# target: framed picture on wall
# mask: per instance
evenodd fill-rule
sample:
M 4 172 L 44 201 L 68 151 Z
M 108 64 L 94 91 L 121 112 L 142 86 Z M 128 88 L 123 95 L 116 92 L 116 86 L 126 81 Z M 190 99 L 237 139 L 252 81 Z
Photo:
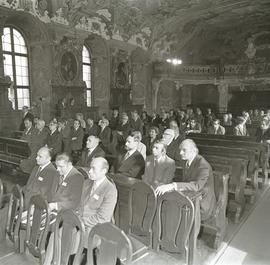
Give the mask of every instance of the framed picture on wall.
M 70 81 L 74 80 L 76 76 L 78 71 L 77 62 L 75 55 L 72 52 L 68 51 L 64 53 L 61 58 L 61 64 L 60 62 L 61 72 L 62 78 L 66 81 Z

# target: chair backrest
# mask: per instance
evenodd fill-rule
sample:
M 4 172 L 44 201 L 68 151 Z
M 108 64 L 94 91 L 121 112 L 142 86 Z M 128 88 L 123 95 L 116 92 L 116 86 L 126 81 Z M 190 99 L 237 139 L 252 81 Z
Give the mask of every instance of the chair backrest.
M 129 194 L 129 220 L 128 233 L 133 236 L 140 241 L 149 246 L 152 247 L 153 243 L 153 233 L 152 228 L 153 220 L 155 215 L 157 202 L 157 198 L 154 190 L 151 186 L 141 180 L 140 182 L 134 184 L 131 188 Z
M 158 198 L 157 211 L 158 225 L 158 229 L 157 250 L 161 250 L 172 253 L 177 254 L 184 254 L 186 259 L 186 264 L 188 264 L 188 249 L 189 237 L 194 220 L 194 205 L 192 201 L 186 196 L 179 192 L 175 191 L 165 193 Z
M 229 175 L 222 172 L 219 172 L 215 171 L 214 174 L 214 184 L 215 194 L 217 202 L 216 208 L 214 213 L 214 216 L 218 216 L 222 215 L 222 218 L 226 219 L 226 210 L 228 198 L 228 183 Z
M 113 265 L 117 264 L 117 259 L 121 260 L 121 264 L 125 264 L 127 265 L 131 264 L 132 254 L 132 245 L 130 240 L 124 232 L 120 229 L 111 223 L 101 223 L 103 224 L 98 224 L 94 226 L 89 235 L 88 245 L 88 249 L 87 264 L 90 265 Z
M 71 210 L 63 210 L 58 213 L 56 220 L 55 227 L 54 244 L 54 248 L 53 263 L 51 264 L 56 264 L 67 265 L 69 260 L 70 255 L 73 254 L 74 246 L 77 242 L 76 240 L 79 238 L 79 242 L 78 247 L 76 250 L 75 256 L 72 265 L 79 265 L 81 260 L 84 243 L 84 239 L 85 229 L 84 225 L 78 216 Z M 61 234 L 61 236 L 58 235 Z
M 22 191 L 19 185 L 15 185 L 10 196 L 9 204 L 8 208 L 8 212 L 6 228 L 6 234 L 10 240 L 14 243 L 15 249 L 17 251 L 19 251 L 19 232 L 23 209 L 24 202 L 23 201 L 23 196 Z
M 48 208 L 48 204 L 44 198 L 40 195 L 35 195 L 31 197 L 29 204 L 27 215 L 26 237 L 25 242 L 25 246 L 31 254 L 35 257 L 39 258 L 42 265 L 45 257 L 45 245 L 49 228 L 50 222 L 49 212 Z

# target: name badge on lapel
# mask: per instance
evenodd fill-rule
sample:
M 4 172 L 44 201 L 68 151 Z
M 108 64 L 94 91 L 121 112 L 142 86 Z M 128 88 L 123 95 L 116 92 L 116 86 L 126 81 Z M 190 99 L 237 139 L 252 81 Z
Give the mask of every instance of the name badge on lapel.
M 38 179 L 38 180 L 42 182 L 44 179 L 43 178 L 39 176 Z
M 67 186 L 67 182 L 63 182 L 62 185 L 62 186 L 66 187 Z
M 97 200 L 99 199 L 99 196 L 96 194 L 94 194 L 93 197 L 96 201 Z

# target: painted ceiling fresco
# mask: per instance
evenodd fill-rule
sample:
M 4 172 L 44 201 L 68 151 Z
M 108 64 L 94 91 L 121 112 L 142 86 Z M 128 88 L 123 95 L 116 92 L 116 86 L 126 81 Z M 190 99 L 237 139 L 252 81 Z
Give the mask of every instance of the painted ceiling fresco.
M 248 39 L 252 39 L 254 34 L 265 31 L 269 31 L 270 21 L 270 0 L 264 0 L 148 0 L 0 0 L 0 5 L 15 9 L 23 9 L 38 17 L 45 23 L 58 23 L 73 27 L 79 30 L 85 30 L 99 35 L 106 39 L 113 39 L 128 42 L 150 51 L 153 59 L 157 60 L 172 57 L 180 57 L 188 63 L 215 62 L 223 59 L 233 63 L 236 58 L 246 57 L 245 52 L 248 47 Z

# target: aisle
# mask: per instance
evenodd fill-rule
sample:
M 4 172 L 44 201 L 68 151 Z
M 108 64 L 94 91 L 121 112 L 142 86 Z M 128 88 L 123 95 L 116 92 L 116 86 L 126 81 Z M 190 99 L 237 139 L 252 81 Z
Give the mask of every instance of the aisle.
M 231 242 L 215 264 L 218 265 L 269 265 L 270 263 L 270 197 L 270 190 L 269 188 L 261 200 L 242 226 Z

